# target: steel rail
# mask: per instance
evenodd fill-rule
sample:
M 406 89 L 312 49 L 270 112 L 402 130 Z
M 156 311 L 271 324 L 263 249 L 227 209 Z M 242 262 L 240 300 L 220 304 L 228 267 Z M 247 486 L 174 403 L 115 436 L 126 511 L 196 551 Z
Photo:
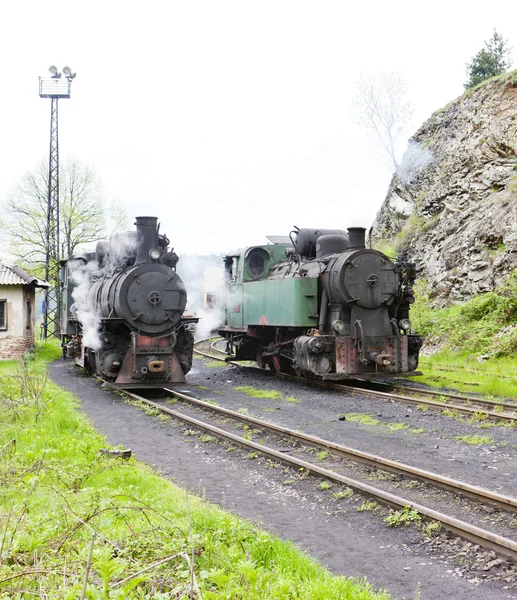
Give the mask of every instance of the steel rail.
M 407 392 L 410 391 L 424 396 L 439 397 L 443 397 L 479 405 L 492 406 L 495 408 L 502 408 L 511 411 L 517 412 L 517 403 L 512 403 L 503 401 L 487 399 L 459 394 L 444 393 L 439 391 L 422 389 L 411 386 L 401 386 L 377 381 L 373 382 L 359 379 L 359 381 L 363 381 L 367 384 L 371 383 L 379 387 L 389 388 L 390 390 L 403 391 Z
M 166 414 L 206 432 L 210 433 L 224 440 L 229 440 L 247 449 L 251 449 L 288 465 L 302 468 L 311 473 L 331 481 L 343 484 L 377 500 L 386 505 L 401 510 L 408 506 L 427 519 L 440 522 L 444 528 L 469 541 L 508 557 L 517 563 L 517 542 L 483 529 L 402 497 L 395 495 L 362 482 L 326 469 L 320 466 L 273 449 L 246 439 L 137 395 L 130 392 L 124 391 L 128 396 L 146 404 Z
M 173 389 L 164 388 L 164 390 L 191 404 L 232 418 L 250 425 L 256 426 L 274 433 L 289 437 L 297 441 L 317 448 L 330 450 L 344 458 L 372 466 L 379 467 L 396 474 L 410 477 L 455 493 L 460 493 L 477 501 L 492 504 L 501 510 L 517 512 L 517 498 L 507 496 L 476 486 L 405 464 L 329 441 L 324 439 L 297 431 L 233 411 L 195 398 Z
M 479 415 L 480 412 L 490 418 L 494 420 L 514 422 L 517 421 L 517 414 L 510 414 L 503 412 L 498 412 L 486 409 L 482 409 L 458 404 L 440 402 L 404 395 L 378 391 L 370 388 L 353 386 L 347 384 L 324 382 L 318 382 L 316 385 L 323 383 L 325 387 L 329 389 L 348 390 L 357 393 L 400 401 L 407 404 L 414 404 L 426 406 L 441 410 L 448 409 L 452 409 L 459 412 L 471 415 Z M 411 392 L 420 392 L 414 388 L 411 388 Z M 448 398 L 449 394 L 439 394 Z M 512 411 L 516 407 L 512 405 Z M 492 402 L 487 400 L 486 403 Z

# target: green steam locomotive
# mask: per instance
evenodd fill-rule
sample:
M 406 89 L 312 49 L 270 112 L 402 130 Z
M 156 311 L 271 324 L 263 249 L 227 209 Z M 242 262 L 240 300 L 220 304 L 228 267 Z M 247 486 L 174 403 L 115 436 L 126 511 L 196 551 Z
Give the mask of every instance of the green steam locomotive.
M 227 255 L 225 259 L 225 308 L 224 323 L 217 331 L 227 342 L 227 352 L 237 360 L 252 360 L 279 372 L 294 372 L 299 375 L 332 379 L 390 377 L 412 374 L 417 369 L 421 338 L 410 331 L 409 308 L 414 301 L 413 286 L 417 268 L 402 255 L 395 261 L 379 251 L 365 247 L 365 228 L 341 230 L 294 229 L 289 236 L 270 237 L 271 244 L 250 247 Z

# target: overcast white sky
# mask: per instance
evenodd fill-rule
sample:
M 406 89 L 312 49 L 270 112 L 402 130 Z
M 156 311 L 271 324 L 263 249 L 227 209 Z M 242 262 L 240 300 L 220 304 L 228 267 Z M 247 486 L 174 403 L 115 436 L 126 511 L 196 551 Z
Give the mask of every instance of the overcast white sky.
M 178 253 L 222 251 L 264 241 L 265 234 L 288 234 L 293 225 L 315 227 L 369 226 L 383 201 L 392 174 L 388 162 L 372 140 L 351 120 L 350 107 L 358 77 L 380 71 L 397 71 L 408 83 L 408 98 L 416 107 L 408 137 L 435 111 L 462 93 L 466 64 L 492 34 L 494 27 L 509 41 L 517 68 L 517 5 L 507 1 L 364 2 L 332 1 L 174 1 L 67 0 L 54 2 L 24 1 L 3 6 L 0 42 L 3 71 L 0 201 L 24 174 L 49 154 L 50 101 L 38 97 L 38 75 L 47 76 L 49 65 L 70 66 L 77 74 L 70 99 L 59 102 L 60 158 L 72 155 L 93 166 L 103 179 L 108 196 L 126 206 L 129 216 L 157 215 Z

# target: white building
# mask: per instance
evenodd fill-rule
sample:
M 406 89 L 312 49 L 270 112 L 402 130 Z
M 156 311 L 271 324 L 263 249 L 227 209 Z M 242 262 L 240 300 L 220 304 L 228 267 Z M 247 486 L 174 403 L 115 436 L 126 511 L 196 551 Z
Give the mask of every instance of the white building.
M 30 275 L 18 267 L 10 267 L 0 262 L 0 360 L 20 359 L 25 350 L 33 348 L 35 337 L 35 288 L 45 288 L 50 287 L 48 283 Z

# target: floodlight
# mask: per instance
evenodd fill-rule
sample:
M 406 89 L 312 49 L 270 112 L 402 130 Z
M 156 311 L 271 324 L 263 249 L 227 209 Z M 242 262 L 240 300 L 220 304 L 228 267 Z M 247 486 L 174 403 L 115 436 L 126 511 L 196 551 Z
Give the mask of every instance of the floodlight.
M 63 68 L 63 72 L 66 77 L 70 76 L 72 72 L 71 71 L 70 67 L 66 66 Z
M 57 73 L 57 67 L 53 65 L 49 67 L 49 71 L 52 75 L 56 75 Z

